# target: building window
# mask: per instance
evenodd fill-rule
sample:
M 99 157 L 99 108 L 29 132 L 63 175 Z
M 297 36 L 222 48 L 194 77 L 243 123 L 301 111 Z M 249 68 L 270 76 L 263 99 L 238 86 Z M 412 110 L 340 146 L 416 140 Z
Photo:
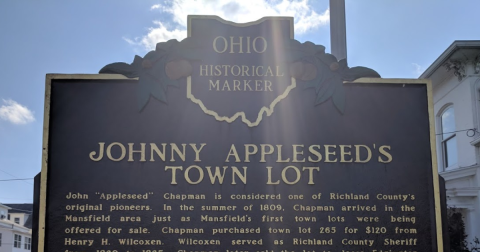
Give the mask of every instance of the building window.
M 451 167 L 457 164 L 457 146 L 455 130 L 455 123 L 454 108 L 449 106 L 441 115 L 442 142 L 441 140 L 442 147 L 444 166 L 446 168 Z
M 20 224 L 20 218 L 16 217 L 15 219 L 14 217 L 14 221 L 16 224 Z
M 31 250 L 31 238 L 29 237 L 25 237 L 25 240 L 24 249 L 29 250 Z
M 21 235 L 15 234 L 14 237 L 14 247 L 17 248 L 21 248 Z

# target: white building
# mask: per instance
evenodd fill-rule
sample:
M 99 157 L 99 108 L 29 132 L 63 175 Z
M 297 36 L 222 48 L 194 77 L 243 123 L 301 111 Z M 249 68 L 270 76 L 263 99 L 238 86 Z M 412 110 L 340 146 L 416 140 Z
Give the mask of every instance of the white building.
M 433 97 L 437 143 L 438 168 L 441 176 L 445 179 L 447 192 L 447 206 L 457 208 L 464 217 L 468 243 L 476 237 L 480 238 L 480 111 L 480 41 L 456 41 L 447 48 L 438 58 L 419 78 L 427 78 L 432 80 L 433 88 Z
M 31 240 L 32 233 L 31 226 L 27 228 L 24 224 L 28 225 L 29 221 L 31 225 L 31 214 L 19 213 L 17 211 L 25 211 L 21 209 L 17 209 L 1 204 L 0 205 L 0 252 L 23 252 L 31 250 L 32 238 Z M 10 210 L 11 211 L 10 216 L 10 221 L 8 218 Z M 27 204 L 31 206 L 33 204 Z

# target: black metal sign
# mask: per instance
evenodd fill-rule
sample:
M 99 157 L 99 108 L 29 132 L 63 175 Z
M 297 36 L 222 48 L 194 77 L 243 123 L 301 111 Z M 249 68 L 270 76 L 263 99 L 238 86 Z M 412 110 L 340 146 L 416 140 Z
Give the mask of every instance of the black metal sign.
M 116 63 L 106 66 L 101 73 L 122 73 L 130 79 L 117 75 L 48 75 L 47 83 L 45 146 L 41 202 L 39 251 L 115 251 L 130 252 L 175 251 L 251 251 L 373 251 L 437 251 L 439 220 L 436 210 L 438 190 L 432 146 L 430 83 L 422 80 L 387 80 L 375 78 L 343 83 L 363 76 L 377 76 L 373 70 L 360 67 L 352 68 L 323 51 L 322 46 L 294 41 L 291 18 L 266 18 L 250 24 L 234 24 L 215 17 L 191 16 L 189 20 L 189 39 L 160 43 L 155 50 L 142 57 L 137 56 L 132 64 Z

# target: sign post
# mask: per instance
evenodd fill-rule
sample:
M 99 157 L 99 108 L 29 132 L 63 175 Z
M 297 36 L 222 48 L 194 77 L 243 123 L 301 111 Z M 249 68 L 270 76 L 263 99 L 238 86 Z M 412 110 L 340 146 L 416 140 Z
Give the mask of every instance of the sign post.
M 345 0 L 329 0 L 330 16 L 330 31 L 331 51 L 333 55 L 339 59 L 347 59 L 346 29 L 345 6 Z
M 301 43 L 293 39 L 293 20 L 289 18 L 265 18 L 248 24 L 235 24 L 213 16 L 189 16 L 189 37 L 182 41 L 159 42 L 156 49 L 143 57 L 137 56 L 132 64 L 116 63 L 105 66 L 99 75 L 47 75 L 44 145 L 39 231 L 39 251 L 116 251 L 120 252 L 197 251 L 272 251 L 276 252 L 291 251 L 441 251 L 438 181 L 436 171 L 432 116 L 431 83 L 425 80 L 381 79 L 375 71 L 361 67 L 348 67 L 346 62 L 324 52 L 324 47 L 309 42 Z

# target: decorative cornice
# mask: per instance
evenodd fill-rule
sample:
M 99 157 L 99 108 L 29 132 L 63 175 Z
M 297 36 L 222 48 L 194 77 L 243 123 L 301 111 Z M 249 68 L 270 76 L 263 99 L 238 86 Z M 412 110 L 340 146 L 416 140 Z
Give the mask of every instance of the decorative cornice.
M 454 75 L 457 76 L 459 81 L 461 81 L 465 76 L 466 78 L 465 68 L 466 62 L 462 61 L 454 60 L 449 60 L 443 64 L 447 71 L 453 70 L 454 71 Z
M 466 209 L 470 211 L 476 210 L 475 209 L 474 205 L 472 202 L 471 204 L 467 203 L 462 203 L 454 204 L 454 202 L 450 202 L 450 200 L 447 200 L 447 205 L 450 207 L 455 208 L 459 208 Z
M 480 40 L 456 40 L 426 69 L 424 73 L 421 74 L 419 78 L 422 79 L 430 78 L 444 63 L 446 61 L 457 51 L 461 49 L 480 49 Z
M 450 181 L 456 179 L 465 178 L 467 177 L 476 175 L 477 171 L 480 167 L 480 166 L 476 165 L 468 167 L 455 169 L 442 172 L 440 174 L 445 180 L 446 181 Z
M 478 146 L 480 143 L 480 137 L 477 138 L 470 142 L 471 145 L 474 146 Z
M 476 197 L 478 196 L 480 191 L 480 187 L 467 187 L 463 188 L 457 188 L 447 189 L 446 192 L 447 196 L 454 197 Z

